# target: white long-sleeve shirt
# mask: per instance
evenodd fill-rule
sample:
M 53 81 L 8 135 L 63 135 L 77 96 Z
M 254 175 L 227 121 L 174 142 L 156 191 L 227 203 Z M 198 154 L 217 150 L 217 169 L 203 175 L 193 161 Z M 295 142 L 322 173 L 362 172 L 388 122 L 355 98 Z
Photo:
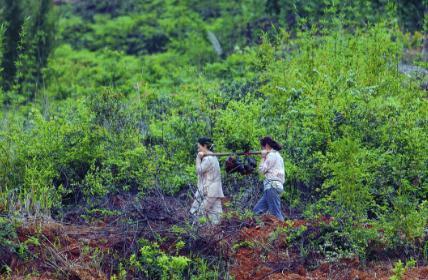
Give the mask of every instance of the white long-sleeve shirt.
M 279 189 L 283 189 L 283 185 L 285 181 L 284 161 L 282 157 L 279 152 L 275 150 L 271 150 L 267 155 L 265 159 L 262 159 L 261 163 L 259 167 L 259 171 L 264 175 L 266 180 L 274 184 L 274 187 L 278 187 Z
M 196 167 L 198 178 L 198 190 L 203 196 L 208 197 L 215 197 L 220 198 L 224 197 L 221 180 L 221 175 L 220 166 L 218 160 L 215 156 L 206 156 L 202 159 L 198 157 L 196 159 Z

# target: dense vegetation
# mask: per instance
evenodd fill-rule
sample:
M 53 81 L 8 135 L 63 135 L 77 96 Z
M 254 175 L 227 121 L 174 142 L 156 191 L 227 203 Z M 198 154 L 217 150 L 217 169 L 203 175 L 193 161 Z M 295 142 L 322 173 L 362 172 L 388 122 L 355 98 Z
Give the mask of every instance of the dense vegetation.
M 49 214 L 60 221 L 68 210 L 81 206 L 90 211 L 106 196 L 121 193 L 144 194 L 156 188 L 171 196 L 187 190 L 196 182 L 194 169 L 195 141 L 201 135 L 213 136 L 217 150 L 239 150 L 245 147 L 257 149 L 259 136 L 271 135 L 284 145 L 283 156 L 286 162 L 286 179 L 284 203 L 309 220 L 322 214 L 334 217 L 332 228 L 324 238 L 336 245 L 331 251 L 340 257 L 356 255 L 363 259 L 371 258 L 376 244 L 392 254 L 426 263 L 428 256 L 427 226 L 428 222 L 428 94 L 420 86 L 421 81 L 398 71 L 403 60 L 427 69 L 427 62 L 421 53 L 428 26 L 426 1 L 247 0 L 237 1 L 78 1 L 68 4 L 55 5 L 49 0 L 0 0 L 0 42 L 1 80 L 0 99 L 2 106 L 0 126 L 0 252 L 21 253 L 23 245 L 14 243 L 16 233 L 9 222 L 23 215 Z M 169 279 L 169 275 L 180 275 L 187 267 L 194 267 L 186 257 L 170 256 L 144 243 L 132 262 L 142 274 Z M 157 261 L 150 266 L 142 260 L 149 254 Z M 114 272 L 119 274 L 127 269 L 116 267 Z M 226 195 L 234 195 L 225 183 Z M 243 183 L 246 179 L 237 175 L 235 179 Z M 249 209 L 235 209 L 242 214 Z

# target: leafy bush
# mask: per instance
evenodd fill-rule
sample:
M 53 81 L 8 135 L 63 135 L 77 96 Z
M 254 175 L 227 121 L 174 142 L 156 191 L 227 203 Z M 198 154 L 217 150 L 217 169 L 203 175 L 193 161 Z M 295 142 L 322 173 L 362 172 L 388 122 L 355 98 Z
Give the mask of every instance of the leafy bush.
M 392 200 L 393 207 L 382 216 L 377 227 L 383 232 L 382 241 L 390 248 L 404 248 L 406 254 L 414 251 L 418 251 L 422 252 L 423 249 L 418 246 L 426 235 L 426 227 L 428 223 L 427 212 L 428 214 L 427 203 L 426 201 L 420 204 L 414 202 L 408 194 L 399 194 Z
M 9 255 L 14 252 L 17 248 L 16 240 L 17 238 L 16 230 L 13 224 L 7 219 L 3 217 L 0 217 L 0 257 L 1 255 L 0 262 L 0 266 L 1 264 L 0 270 L 2 270 L 7 263 L 6 263 L 9 258 L 8 254 Z
M 16 257 L 26 260 L 30 259 L 31 257 L 28 250 L 29 246 L 39 246 L 40 244 L 38 239 L 34 236 L 28 237 L 29 238 L 21 243 L 18 237 L 17 230 L 18 222 L 12 217 L 6 217 L 0 216 L 0 273 L 10 274 L 13 261 Z
M 258 140 L 265 135 L 265 130 L 259 124 L 259 120 L 263 117 L 261 103 L 255 100 L 247 103 L 234 101 L 228 103 L 227 108 L 217 117 L 214 129 L 214 138 L 218 140 L 218 146 L 222 148 L 235 151 L 244 150 L 257 149 L 259 146 Z
M 183 279 L 184 272 L 189 266 L 191 260 L 186 257 L 180 256 L 170 256 L 161 251 L 157 244 L 150 244 L 145 240 L 140 240 L 141 247 L 140 248 L 138 254 L 134 254 L 130 256 L 127 270 L 133 273 L 134 276 L 138 276 L 150 279 Z M 122 277 L 126 275 L 123 271 L 122 273 Z M 117 277 L 113 279 L 117 279 Z
M 130 56 L 126 56 L 118 52 L 107 50 L 101 51 L 96 53 L 86 50 L 77 51 L 68 45 L 62 45 L 56 49 L 49 62 L 47 73 L 49 84 L 46 90 L 46 94 L 50 97 L 57 99 L 76 98 L 93 94 L 104 87 L 113 87 L 118 91 L 127 94 L 134 91 L 134 87 L 141 79 L 141 63 L 137 58 Z
M 424 190 L 423 183 L 419 179 L 425 171 L 427 146 L 421 140 L 426 132 L 426 125 L 419 117 L 426 109 L 425 102 L 420 103 L 423 94 L 411 85 L 406 88 L 404 78 L 395 71 L 400 50 L 390 33 L 378 25 L 367 33 L 349 37 L 341 32 L 325 37 L 321 40 L 304 36 L 299 39 L 304 44 L 292 59 L 275 61 L 265 75 L 272 81 L 262 88 L 267 100 L 267 105 L 270 109 L 269 115 L 273 133 L 285 146 L 285 153 L 293 165 L 302 170 L 292 173 L 301 177 L 287 179 L 290 181 L 303 183 L 312 195 L 323 186 L 325 191 L 318 191 L 318 196 L 330 199 L 334 204 L 331 209 L 331 214 L 349 216 L 344 212 L 336 213 L 346 196 L 348 201 L 347 212 L 365 217 L 375 201 L 381 206 L 388 202 L 382 201 L 401 184 L 401 180 L 414 181 L 420 190 Z M 357 203 L 362 203 L 360 210 L 354 213 Z M 364 199 L 358 200 L 352 199 L 362 195 Z M 410 172 L 395 172 L 399 170 L 407 170 Z M 382 48 L 377 44 L 382 40 Z
M 409 259 L 411 260 L 407 261 L 405 266 L 403 266 L 403 264 L 401 260 L 400 260 L 394 264 L 394 266 L 393 270 L 394 274 L 390 279 L 391 280 L 399 280 L 403 279 L 405 273 L 409 268 L 413 268 L 416 264 L 415 260 L 413 259 Z
M 85 32 L 85 47 L 91 50 L 97 50 L 107 48 L 114 50 L 121 51 L 128 54 L 137 55 L 148 53 L 154 53 L 164 51 L 169 40 L 168 34 L 164 32 L 157 22 L 156 14 L 149 13 L 144 15 L 122 16 L 112 19 L 107 16 L 96 16 L 93 24 L 89 25 L 90 32 Z

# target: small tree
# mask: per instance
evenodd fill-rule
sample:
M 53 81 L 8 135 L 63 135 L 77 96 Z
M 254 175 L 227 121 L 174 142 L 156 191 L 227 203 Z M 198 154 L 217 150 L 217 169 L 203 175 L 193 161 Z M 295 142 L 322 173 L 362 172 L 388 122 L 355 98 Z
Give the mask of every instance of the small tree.
M 9 90 L 12 85 L 12 81 L 14 80 L 16 72 L 16 66 L 15 64 L 18 57 L 18 47 L 20 39 L 20 35 L 23 22 L 23 15 L 20 0 L 0 0 L 0 7 L 5 7 L 0 10 L 0 17 L 1 21 L 5 23 L 4 28 L 4 37 L 2 43 L 3 50 L 1 60 L 1 66 L 0 66 L 3 70 L 1 75 L 2 77 L 1 87 L 5 90 Z
M 4 49 L 4 33 L 5 29 L 4 25 L 0 25 L 0 63 L 3 59 Z M 0 105 L 1 104 L 3 103 L 3 97 L 4 99 L 2 88 L 0 85 Z M 3 71 L 3 69 L 0 64 L 0 84 L 1 86 L 2 84 L 2 79 L 1 75 Z M 2 116 L 0 112 L 0 119 L 1 117 Z
M 426 62 L 428 62 L 428 2 L 427 0 L 423 1 L 425 2 L 424 21 L 424 40 L 422 53 L 423 55 L 423 60 Z
M 54 34 L 55 30 L 52 0 L 41 0 L 32 2 L 35 11 L 34 15 L 26 18 L 22 27 L 20 35 L 20 41 L 18 49 L 19 56 L 16 62 L 16 74 L 14 88 L 14 92 L 22 96 L 20 101 L 26 101 L 34 99 L 43 82 L 43 68 L 46 66 L 49 55 L 53 48 Z

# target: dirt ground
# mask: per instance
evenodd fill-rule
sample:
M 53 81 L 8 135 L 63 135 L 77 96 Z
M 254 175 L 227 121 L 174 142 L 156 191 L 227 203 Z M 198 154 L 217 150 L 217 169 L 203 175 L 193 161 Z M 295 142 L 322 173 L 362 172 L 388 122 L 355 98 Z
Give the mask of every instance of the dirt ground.
M 233 253 L 231 257 L 233 261 L 231 273 L 237 280 L 254 280 L 258 279 L 277 280 L 302 280 L 306 279 L 333 280 L 349 280 L 353 279 L 370 280 L 388 280 L 393 274 L 393 261 L 373 262 L 363 266 L 357 258 L 342 260 L 336 263 L 323 263 L 315 269 L 311 270 L 293 260 L 299 257 L 288 251 L 289 250 L 267 248 L 268 252 L 263 252 L 264 246 L 268 246 L 268 239 L 272 232 L 279 226 L 289 226 L 272 217 L 266 216 L 262 218 L 264 225 L 242 229 L 239 236 L 239 242 L 244 242 L 248 244 L 257 244 L 251 248 L 240 248 Z M 410 269 L 405 273 L 403 280 L 428 279 L 428 266 L 423 266 Z M 293 220 L 291 226 L 296 227 L 305 224 L 309 223 L 303 220 Z M 281 244 L 275 244 L 277 248 L 281 248 Z
M 131 205 L 125 197 L 113 197 L 111 203 L 133 215 L 134 220 L 139 218 L 139 226 L 126 228 L 118 222 L 120 217 L 101 217 L 89 223 L 73 223 L 71 218 L 66 222 L 60 222 L 50 219 L 28 219 L 18 229 L 18 237 L 20 242 L 26 243 L 33 257 L 25 259 L 9 255 L 11 275 L 0 275 L 0 279 L 38 279 L 42 280 L 65 279 L 96 280 L 108 279 L 113 267 L 117 266 L 112 256 L 117 255 L 127 256 L 131 253 L 133 243 L 142 236 L 148 239 L 152 236 L 158 235 L 165 238 L 165 243 L 160 247 L 164 250 L 173 252 L 174 237 L 169 229 L 180 221 L 188 219 L 187 212 L 179 201 L 169 198 L 164 198 L 161 206 L 156 197 L 148 197 L 143 201 Z M 216 227 L 203 227 L 198 231 L 199 239 L 189 243 L 190 247 L 185 249 L 182 254 L 196 251 L 202 254 L 209 252 L 214 255 L 222 255 L 229 263 L 229 274 L 237 280 L 270 280 L 329 279 L 333 280 L 368 279 L 388 280 L 392 275 L 394 260 L 386 260 L 362 264 L 357 258 L 340 260 L 334 263 L 321 262 L 315 267 L 309 267 L 298 254 L 287 246 L 286 236 L 280 232 L 276 235 L 278 228 L 308 226 L 316 229 L 319 223 L 329 223 L 329 218 L 324 218 L 319 221 L 309 221 L 298 219 L 281 222 L 270 216 L 262 216 L 257 222 L 253 219 L 244 220 L 231 216 Z M 403 279 L 428 279 L 428 266 L 417 266 L 407 271 Z M 31 242 L 33 236 L 37 236 L 37 241 Z M 167 211 L 174 211 L 175 215 L 169 215 Z

